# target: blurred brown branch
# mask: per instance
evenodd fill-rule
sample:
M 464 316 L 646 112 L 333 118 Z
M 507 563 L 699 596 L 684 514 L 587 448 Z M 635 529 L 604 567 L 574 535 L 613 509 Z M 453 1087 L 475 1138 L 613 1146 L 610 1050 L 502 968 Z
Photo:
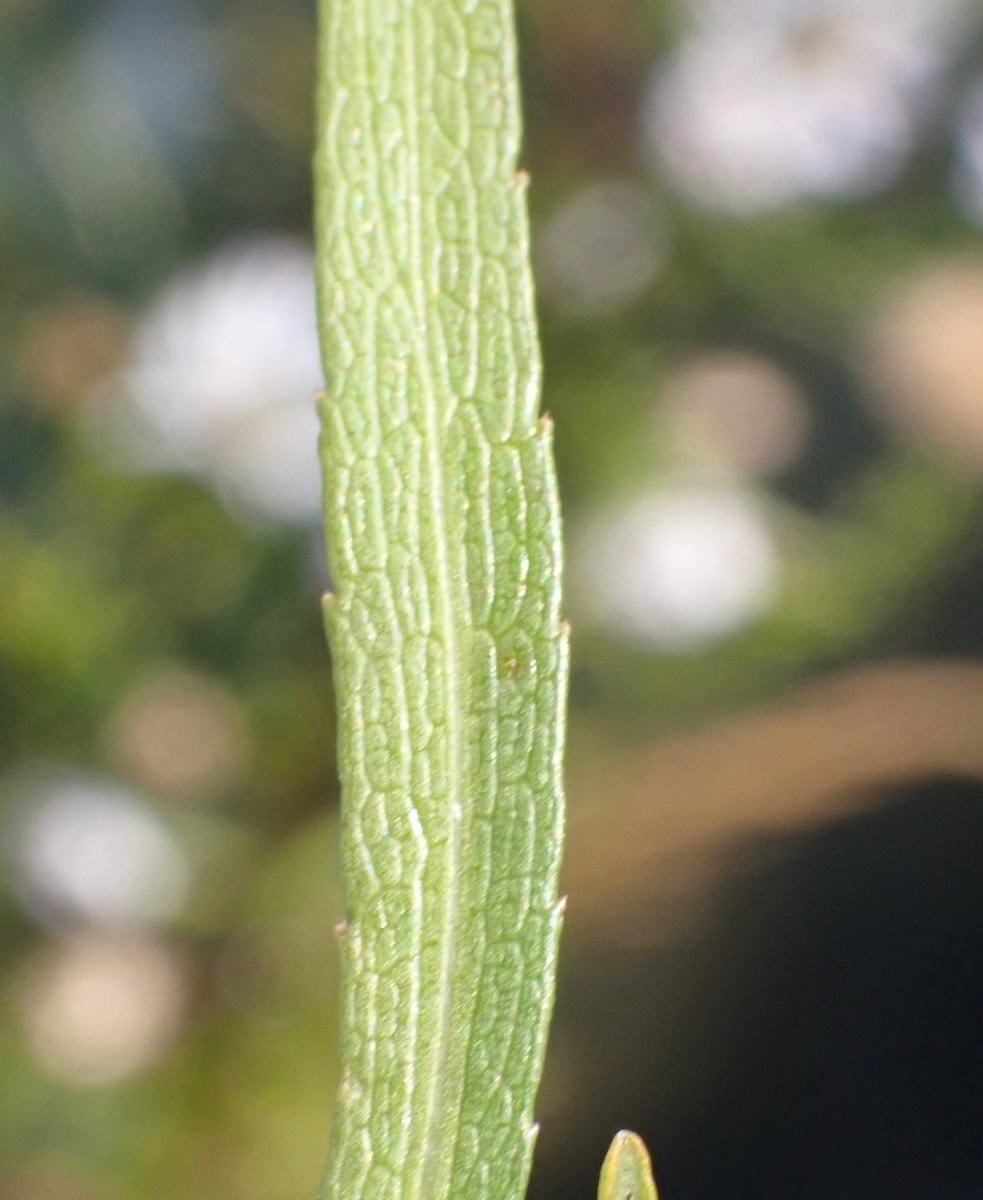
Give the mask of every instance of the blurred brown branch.
M 570 918 L 579 931 L 620 940 L 654 940 L 666 930 L 665 916 L 699 891 L 733 856 L 734 849 L 757 835 L 792 833 L 880 802 L 886 785 L 937 774 L 983 775 L 983 666 L 968 661 L 886 662 L 844 673 L 789 694 L 778 704 L 651 745 L 616 762 L 609 761 L 571 780 L 571 816 L 564 886 L 570 897 Z

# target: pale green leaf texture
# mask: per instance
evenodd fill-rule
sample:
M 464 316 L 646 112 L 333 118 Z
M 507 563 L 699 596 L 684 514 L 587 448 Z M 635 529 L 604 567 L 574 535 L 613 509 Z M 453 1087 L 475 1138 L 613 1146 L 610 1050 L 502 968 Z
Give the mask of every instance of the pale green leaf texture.
M 536 420 L 539 374 L 523 182 L 515 175 L 520 126 L 511 0 L 325 0 L 322 11 L 317 188 L 320 319 L 329 392 L 322 404 L 327 537 L 336 594 L 326 606 L 340 708 L 347 930 L 343 935 L 343 1074 L 324 1196 L 330 1200 L 516 1200 L 524 1193 L 534 1137 L 532 1110 L 552 1004 L 559 919 L 556 890 L 563 821 L 560 773 L 567 651 L 559 616 L 560 535 L 548 422 Z
M 598 1200 L 658 1200 L 649 1154 L 642 1139 L 636 1134 L 629 1131 L 621 1131 L 614 1137 L 602 1167 L 598 1190 Z

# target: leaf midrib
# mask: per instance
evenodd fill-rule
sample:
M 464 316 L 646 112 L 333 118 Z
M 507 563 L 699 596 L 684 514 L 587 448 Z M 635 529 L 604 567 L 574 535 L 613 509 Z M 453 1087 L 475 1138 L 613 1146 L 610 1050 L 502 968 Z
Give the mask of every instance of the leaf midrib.
M 446 682 L 450 785 L 447 800 L 448 842 L 446 890 L 441 913 L 441 972 L 438 989 L 439 999 L 437 1048 L 430 1056 L 433 1072 L 429 1099 L 430 1115 L 420 1166 L 410 1162 L 416 1176 L 411 1194 L 420 1198 L 436 1194 L 433 1184 L 445 1167 L 445 1155 L 441 1153 L 445 1129 L 447 1066 L 452 1049 L 454 986 L 459 955 L 464 813 L 463 714 L 462 675 L 459 632 L 455 614 L 469 612 L 466 580 L 455 590 L 449 558 L 449 497 L 447 489 L 444 431 L 448 428 L 449 418 L 442 419 L 439 391 L 433 368 L 444 348 L 435 345 L 435 325 L 439 331 L 439 321 L 428 302 L 427 283 L 428 249 L 423 210 L 425 205 L 421 183 L 421 113 L 429 111 L 420 87 L 417 63 L 417 25 L 415 20 L 407 49 L 408 69 L 414 101 L 406 129 L 413 181 L 410 199 L 414 305 L 425 333 L 427 352 L 420 366 L 425 373 L 427 435 L 433 482 L 441 616 L 447 642 L 448 669 Z

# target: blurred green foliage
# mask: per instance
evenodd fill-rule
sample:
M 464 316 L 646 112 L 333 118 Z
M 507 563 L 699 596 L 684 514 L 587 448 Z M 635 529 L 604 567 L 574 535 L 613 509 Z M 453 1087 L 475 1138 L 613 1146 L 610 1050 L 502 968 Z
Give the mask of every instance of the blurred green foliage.
M 103 379 L 125 361 L 132 323 L 173 272 L 234 239 L 272 231 L 308 236 L 314 12 L 308 0 L 0 0 L 0 793 L 7 884 L 0 903 L 0 1194 L 4 1199 L 295 1200 L 313 1196 L 325 1156 L 335 1068 L 335 955 L 330 927 L 341 911 L 335 867 L 334 713 L 317 596 L 325 582 L 316 529 L 242 516 L 193 473 L 140 472 L 105 447 Z M 685 28 L 684 8 L 630 0 L 522 0 L 519 7 L 535 241 L 568 198 L 596 180 L 626 180 L 648 198 L 666 246 L 653 278 L 621 305 L 580 312 L 543 286 L 545 405 L 552 415 L 572 553 L 569 609 L 575 625 L 572 721 L 574 746 L 630 742 L 732 709 L 818 671 L 899 643 L 923 599 L 954 568 L 979 526 L 975 474 L 923 438 L 899 438 L 878 413 L 865 357 L 870 316 L 913 270 L 979 252 L 980 233 L 954 199 L 952 113 L 981 47 L 968 39 L 906 169 L 870 199 L 801 203 L 740 219 L 684 202 L 648 164 L 638 128 L 651 68 Z M 805 397 L 813 431 L 804 453 L 775 476 L 747 484 L 770 517 L 782 582 L 764 614 L 730 634 L 672 651 L 616 634 L 592 617 L 578 538 L 595 516 L 685 469 L 660 418 L 660 399 L 683 362 L 717 349 L 753 354 L 778 364 Z M 181 914 L 145 935 L 165 949 L 182 982 L 184 1013 L 167 1051 L 117 1082 L 92 1087 L 64 1077 L 31 1039 L 34 977 L 81 930 L 36 914 L 17 892 L 13 829 L 38 780 L 55 772 L 125 781 L 191 863 L 191 890 Z M 196 792 L 160 783 L 120 748 L 121 715 L 140 690 L 179 676 L 215 688 L 239 724 L 239 764 Z

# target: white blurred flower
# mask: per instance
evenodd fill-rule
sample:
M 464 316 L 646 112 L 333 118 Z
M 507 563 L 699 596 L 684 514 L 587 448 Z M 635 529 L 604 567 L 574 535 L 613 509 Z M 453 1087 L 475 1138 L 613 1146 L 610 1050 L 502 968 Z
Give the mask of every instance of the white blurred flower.
M 30 1048 L 48 1073 L 78 1087 L 109 1086 L 153 1065 L 167 1052 L 179 1032 L 186 1007 L 186 981 L 177 959 L 167 948 L 148 942 L 112 940 L 85 935 L 42 950 L 23 968 L 20 988 L 21 1014 Z
M 318 424 L 313 403 L 314 393 L 323 386 L 316 327 L 312 254 L 307 247 L 286 237 L 272 236 L 223 249 L 203 264 L 180 272 L 162 291 L 143 318 L 122 381 L 129 419 L 126 436 L 131 457 L 149 467 L 190 470 L 207 478 L 233 506 L 289 523 L 311 521 L 319 514 L 321 485 L 317 453 Z
M 57 928 L 81 922 L 107 929 L 144 929 L 164 924 L 178 915 L 186 900 L 190 883 L 189 864 L 175 839 L 153 812 L 117 784 L 99 779 L 70 777 L 38 790 L 29 799 L 14 826 L 10 849 L 14 887 L 26 908 L 40 923 Z
M 752 495 L 735 487 L 713 483 L 706 485 L 690 484 L 636 498 L 628 506 L 599 518 L 580 546 L 579 579 L 582 598 L 596 620 L 614 633 L 645 641 L 664 651 L 679 652 L 733 633 L 767 612 L 777 591 L 777 557 L 768 523 Z
M 660 165 L 687 196 L 709 208 L 741 215 L 772 210 L 798 198 L 866 196 L 888 184 L 903 167 L 959 35 L 969 18 L 967 5 L 956 0 L 740 0 L 707 0 L 696 6 L 694 28 L 671 59 L 657 67 L 645 112 L 646 136 Z
M 645 189 L 629 181 L 598 181 L 577 191 L 558 208 L 544 228 L 537 246 L 539 286 L 563 307 L 583 312 L 609 311 L 622 307 L 645 289 L 661 269 L 666 255 L 666 238 Z

